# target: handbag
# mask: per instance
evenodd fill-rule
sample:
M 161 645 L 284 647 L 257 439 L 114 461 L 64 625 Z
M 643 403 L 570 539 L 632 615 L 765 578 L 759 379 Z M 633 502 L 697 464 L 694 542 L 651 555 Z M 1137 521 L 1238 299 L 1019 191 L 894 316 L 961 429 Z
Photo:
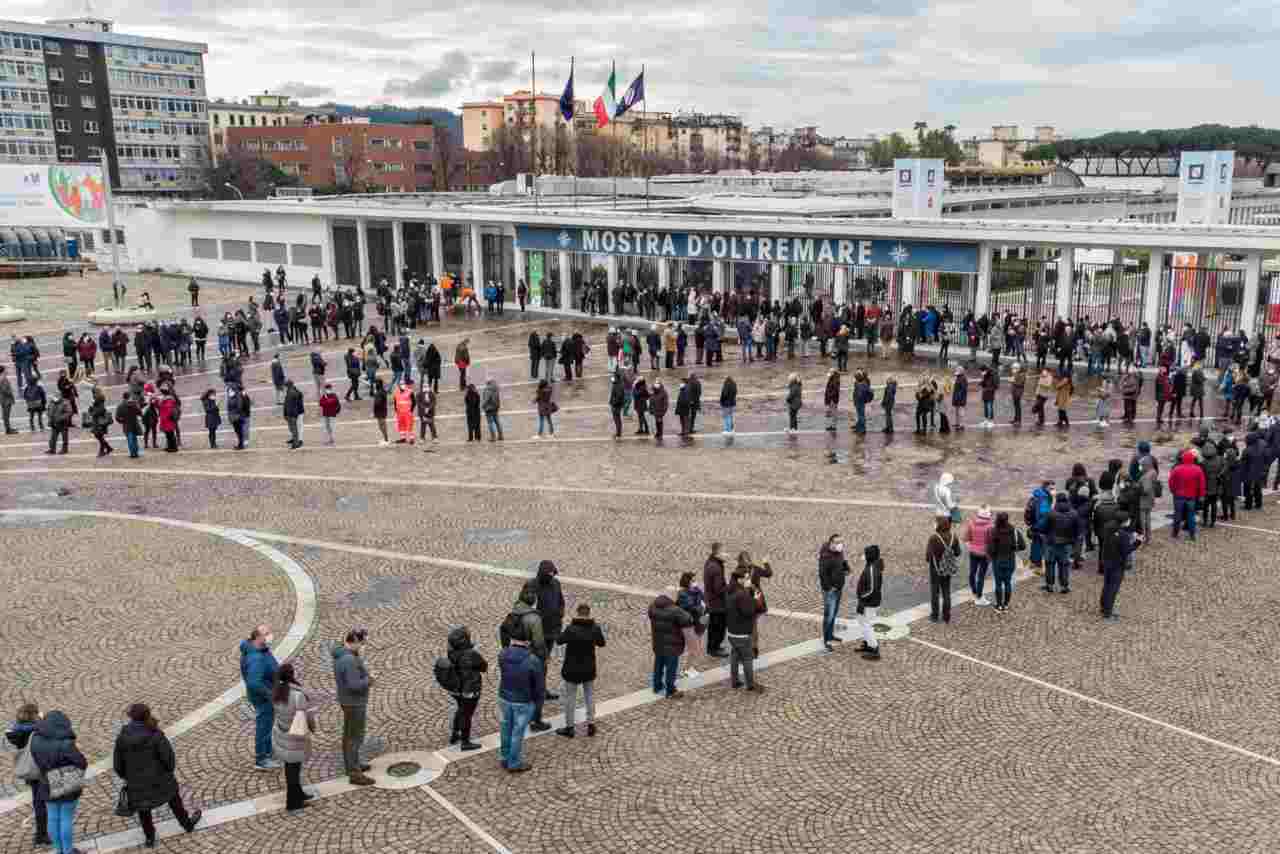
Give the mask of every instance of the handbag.
M 296 737 L 304 737 L 310 734 L 310 730 L 306 713 L 299 709 L 295 714 L 288 730 L 288 735 Z
M 952 523 L 958 523 L 962 521 L 962 511 L 958 508 L 951 508 L 950 513 L 950 519 Z
M 20 782 L 34 783 L 40 778 L 41 772 L 31 756 L 29 741 L 16 756 L 14 769 L 15 777 Z
M 49 770 L 45 775 L 49 791 L 48 800 L 56 800 L 77 794 L 82 790 L 85 774 L 84 770 L 73 765 L 68 765 Z
M 122 785 L 117 795 L 116 802 L 114 808 L 114 814 L 119 817 L 130 817 L 135 813 L 131 808 L 127 783 L 126 785 Z

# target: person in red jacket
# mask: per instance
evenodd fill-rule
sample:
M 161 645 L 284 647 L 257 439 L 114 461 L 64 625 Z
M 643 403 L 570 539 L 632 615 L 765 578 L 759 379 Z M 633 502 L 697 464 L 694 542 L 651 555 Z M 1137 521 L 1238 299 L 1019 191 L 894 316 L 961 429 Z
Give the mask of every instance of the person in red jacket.
M 322 422 L 327 436 L 326 444 L 335 445 L 334 427 L 336 418 L 341 410 L 341 404 L 330 383 L 326 383 L 322 394 L 318 401 L 322 417 Z
M 1175 513 L 1172 528 L 1172 538 L 1178 539 L 1180 526 L 1185 524 L 1190 540 L 1194 541 L 1196 537 L 1197 505 L 1206 498 L 1206 479 L 1202 468 L 1196 464 L 1194 451 L 1186 450 L 1181 456 L 1181 462 L 1173 468 L 1169 476 L 1168 483 L 1174 502 Z
M 171 388 L 165 388 L 164 395 L 157 406 L 159 418 L 159 428 L 166 438 L 166 452 L 174 453 L 178 451 L 177 430 L 177 421 L 180 411 L 179 403 Z

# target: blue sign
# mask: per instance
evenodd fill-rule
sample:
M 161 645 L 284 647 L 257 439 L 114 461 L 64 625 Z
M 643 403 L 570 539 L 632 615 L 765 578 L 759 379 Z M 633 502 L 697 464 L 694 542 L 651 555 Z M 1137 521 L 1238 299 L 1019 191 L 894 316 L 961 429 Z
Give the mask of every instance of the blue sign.
M 785 235 L 642 231 L 572 227 L 552 228 L 517 226 L 517 248 L 527 251 L 562 251 L 579 253 L 681 259 L 730 260 L 770 263 L 858 265 L 975 274 L 978 269 L 978 246 L 973 243 L 951 243 L 902 240 L 818 237 Z

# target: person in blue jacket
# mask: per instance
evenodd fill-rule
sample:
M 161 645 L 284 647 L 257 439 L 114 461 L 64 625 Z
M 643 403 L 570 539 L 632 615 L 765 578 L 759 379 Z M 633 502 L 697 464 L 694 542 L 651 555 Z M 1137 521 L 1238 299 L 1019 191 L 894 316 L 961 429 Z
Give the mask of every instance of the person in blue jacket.
M 274 707 L 272 701 L 272 687 L 278 664 L 270 648 L 273 638 L 270 626 L 263 624 L 254 628 L 248 639 L 240 642 L 240 672 L 245 685 L 247 699 L 254 709 L 256 717 L 255 744 L 255 770 L 268 771 L 280 768 L 281 764 L 272 758 L 271 728 L 274 722 Z
M 1031 539 L 1029 559 L 1032 566 L 1038 568 L 1042 565 L 1045 543 L 1044 531 L 1053 502 L 1053 493 L 1054 481 L 1046 480 L 1033 491 L 1024 511 L 1024 517 Z

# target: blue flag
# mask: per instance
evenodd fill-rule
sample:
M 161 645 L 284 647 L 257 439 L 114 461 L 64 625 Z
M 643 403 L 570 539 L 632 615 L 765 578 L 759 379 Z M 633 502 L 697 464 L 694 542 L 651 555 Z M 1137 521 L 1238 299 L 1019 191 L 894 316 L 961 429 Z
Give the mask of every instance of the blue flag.
M 645 100 L 644 81 L 644 71 L 642 70 L 625 92 L 616 107 L 615 117 L 619 117 L 638 103 Z
M 573 61 L 571 57 L 571 71 L 559 102 L 559 108 L 563 117 L 566 122 L 572 121 L 575 111 L 574 88 Z

